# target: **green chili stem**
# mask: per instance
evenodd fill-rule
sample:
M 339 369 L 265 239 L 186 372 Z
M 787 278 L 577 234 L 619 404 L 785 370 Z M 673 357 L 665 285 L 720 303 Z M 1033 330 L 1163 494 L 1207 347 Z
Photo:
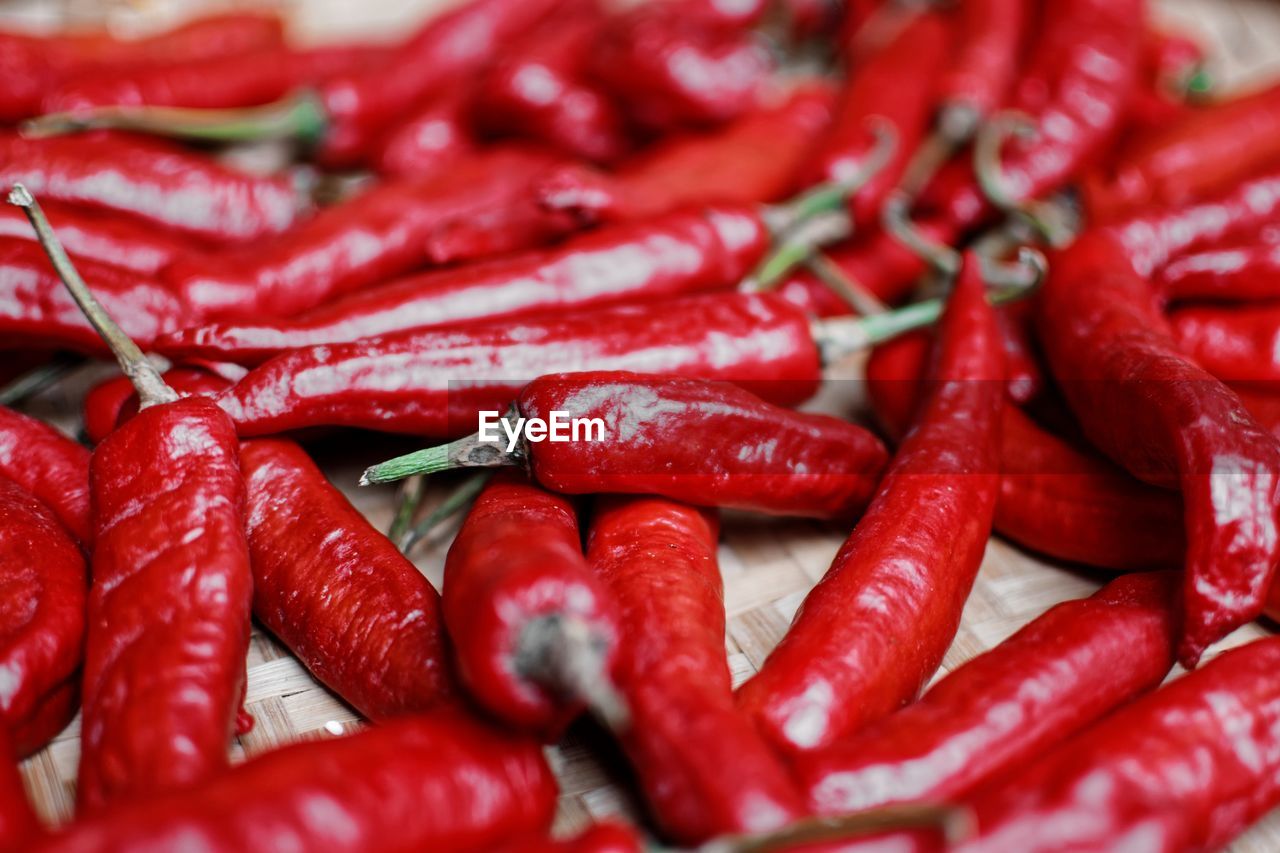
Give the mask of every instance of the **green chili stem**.
M 795 228 L 759 266 L 740 284 L 740 289 L 746 292 L 760 292 L 768 290 L 779 284 L 792 269 L 805 263 L 820 246 L 843 239 L 851 233 L 852 226 L 848 216 L 842 209 L 813 216 Z
M 387 537 L 398 544 L 405 535 L 409 528 L 426 492 L 426 480 L 421 476 L 416 476 L 406 479 L 399 491 L 396 514 L 387 532 Z
M 929 237 L 919 230 L 909 215 L 912 199 L 903 191 L 895 191 L 886 200 L 882 214 L 882 224 L 892 237 L 925 260 L 934 269 L 949 277 L 958 273 L 961 261 L 959 253 L 948 245 Z
M 807 259 L 807 265 L 817 278 L 857 312 L 865 316 L 885 313 L 888 307 L 860 282 L 846 274 L 829 256 L 821 252 L 815 252 Z
M 116 356 L 122 370 L 134 386 L 138 394 L 141 408 L 177 400 L 179 396 L 165 384 L 159 372 L 118 325 L 92 293 L 73 265 L 36 200 L 22 184 L 15 184 L 8 195 L 8 202 L 23 209 L 35 230 L 41 245 L 49 257 L 57 273 L 91 324 Z
M 492 476 L 492 471 L 483 470 L 466 480 L 420 523 L 400 539 L 398 543 L 401 551 L 407 554 L 423 539 L 442 523 L 465 508 L 482 490 Z
M 418 474 L 430 474 L 457 468 L 516 466 L 524 464 L 528 452 L 522 442 L 510 451 L 506 450 L 504 438 L 498 441 L 481 441 L 477 432 L 446 444 L 412 452 L 369 467 L 362 475 L 359 482 L 361 486 L 393 482 Z M 503 417 L 509 419 L 516 415 L 514 407 Z
M 47 363 L 39 366 L 16 378 L 0 390 L 0 405 L 11 406 L 49 387 L 68 374 L 81 363 L 81 359 L 70 355 L 60 353 Z

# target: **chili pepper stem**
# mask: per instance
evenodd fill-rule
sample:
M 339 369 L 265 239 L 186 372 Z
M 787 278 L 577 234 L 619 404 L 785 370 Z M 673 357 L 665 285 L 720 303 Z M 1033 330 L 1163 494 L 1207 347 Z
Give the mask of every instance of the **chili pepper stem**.
M 478 473 L 465 481 L 419 524 L 411 530 L 405 532 L 398 542 L 401 552 L 407 554 L 423 539 L 442 523 L 466 507 L 482 490 L 492 476 L 492 472 L 486 470 Z
M 426 480 L 420 474 L 407 479 L 399 490 L 396 513 L 387 533 L 387 537 L 397 544 L 405 536 L 421 503 L 426 491 Z
M 456 468 L 493 467 L 524 465 L 527 458 L 527 448 L 522 441 L 509 451 L 498 441 L 481 441 L 478 432 L 446 444 L 409 453 L 369 467 L 362 475 L 359 482 L 361 486 L 394 482 L 418 474 L 429 474 Z M 513 407 L 503 418 L 518 416 Z
M 160 373 L 116 323 L 94 296 L 75 268 L 34 197 L 22 184 L 14 184 L 8 196 L 8 201 L 24 210 L 53 266 L 90 323 L 115 354 L 123 372 L 128 377 L 138 393 L 141 408 L 177 400 L 179 396 L 164 383 Z
M 215 142 L 231 142 L 286 139 L 313 143 L 319 140 L 329 124 L 323 105 L 313 92 L 303 92 L 272 104 L 240 109 L 200 109 L 194 108 L 106 106 L 72 112 L 49 114 L 23 123 L 22 132 L 29 136 L 49 136 L 106 128 Z
M 630 726 L 630 712 L 626 702 L 613 684 L 606 664 L 609 642 L 582 620 L 562 615 L 549 615 L 532 621 L 521 634 L 516 655 L 516 667 L 525 676 L 549 687 L 564 696 L 580 700 L 613 732 L 625 731 Z
M 865 316 L 884 313 L 888 310 L 886 305 L 860 282 L 850 277 L 827 255 L 821 252 L 814 252 L 806 261 L 808 267 L 822 283 L 834 292 L 859 314 Z
M 33 369 L 15 379 L 0 390 L 0 405 L 11 406 L 37 393 L 54 384 L 69 373 L 80 364 L 80 359 L 64 354 L 60 354 L 49 362 Z
M 882 226 L 898 241 L 925 260 L 934 269 L 949 277 L 958 273 L 960 266 L 960 254 L 945 244 L 927 237 L 917 229 L 909 214 L 911 206 L 911 198 L 905 191 L 897 190 L 886 199 L 882 214 Z
M 807 261 L 819 247 L 848 237 L 852 232 L 852 225 L 848 216 L 842 211 L 830 211 L 815 215 L 797 226 L 757 268 L 742 283 L 740 289 L 746 292 L 759 292 L 771 289 L 783 279 L 788 272 Z
M 980 188 L 989 201 L 999 209 L 1025 217 L 1051 246 L 1062 247 L 1072 239 L 1072 229 L 1057 205 L 1032 199 L 1018 199 L 1006 182 L 1001 161 L 1001 152 L 1006 141 L 1011 137 L 1033 139 L 1040 133 L 1033 119 L 1016 111 L 1008 111 L 995 115 L 976 135 L 973 153 L 975 174 Z
M 923 803 L 886 806 L 839 816 L 806 818 L 771 832 L 749 835 L 726 836 L 712 840 L 696 848 L 697 853 L 769 853 L 791 849 L 801 845 L 846 840 L 885 832 L 918 829 L 940 830 L 948 844 L 957 843 L 973 833 L 973 817 L 967 809 L 949 805 Z

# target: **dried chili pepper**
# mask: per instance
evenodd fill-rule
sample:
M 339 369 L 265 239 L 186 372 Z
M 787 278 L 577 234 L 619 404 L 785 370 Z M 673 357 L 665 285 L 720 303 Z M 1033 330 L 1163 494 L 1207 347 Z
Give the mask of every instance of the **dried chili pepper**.
M 194 309 L 214 319 L 289 315 L 319 305 L 324 301 L 426 265 L 429 236 L 451 220 L 465 218 L 482 220 L 484 230 L 494 232 L 500 249 L 513 250 L 535 246 L 568 229 L 566 218 L 538 210 L 531 188 L 538 174 L 558 161 L 549 155 L 522 149 L 498 149 L 454 165 L 448 174 L 424 181 L 394 182 L 375 186 L 349 202 L 326 209 L 279 239 L 238 250 L 235 254 L 181 261 L 167 269 L 166 280 Z
M 1280 298 L 1280 236 L 1267 231 L 1232 240 L 1220 241 L 1175 258 L 1158 270 L 1158 287 L 1168 300 L 1203 299 L 1218 301 L 1262 301 Z
M 225 323 L 184 329 L 156 344 L 157 350 L 174 357 L 196 356 L 254 364 L 288 349 L 317 344 L 347 342 L 362 338 L 477 319 L 488 319 L 621 302 L 653 301 L 672 296 L 732 287 L 752 269 L 769 245 L 769 231 L 755 208 L 724 206 L 677 211 L 658 218 L 586 233 L 557 247 L 411 276 L 382 286 L 357 292 L 298 316 L 272 321 Z
M 0 476 L 0 585 L 5 589 L 5 606 L 0 609 L 0 670 L 5 673 L 4 689 L 0 693 L 0 739 L 11 741 L 17 756 L 24 757 L 43 747 L 47 737 L 64 727 L 75 713 L 74 703 L 64 708 L 58 694 L 76 691 L 85 630 L 86 562 L 74 538 L 32 494 L 10 480 Z M 46 719 L 51 711 L 62 711 L 61 719 Z
M 75 823 L 36 848 L 41 853 L 60 851 L 103 851 L 145 847 L 164 849 L 193 844 L 208 852 L 279 849 L 284 846 L 349 851 L 391 848 L 484 851 L 512 837 L 547 832 L 555 812 L 556 782 L 537 742 L 488 727 L 455 713 L 435 713 L 380 725 L 348 736 L 286 746 L 249 761 L 194 788 L 119 806 Z
M 88 545 L 91 541 L 89 475 L 89 450 L 40 421 L 0 405 L 0 474 L 16 483 L 40 500 L 81 543 Z
M 1193 666 L 1206 646 L 1258 615 L 1280 555 L 1280 536 L 1276 516 L 1276 490 L 1280 485 L 1280 444 L 1251 418 L 1235 394 L 1182 356 L 1160 312 L 1156 295 L 1132 268 L 1122 243 L 1105 232 L 1090 232 L 1056 257 L 1053 274 L 1040 294 L 1038 326 L 1042 343 L 1055 376 L 1090 441 L 1140 479 L 1182 491 L 1188 547 L 1184 626 L 1179 646 L 1179 660 Z
M 576 511 L 565 498 L 546 492 L 519 476 L 499 475 L 479 495 L 448 552 L 444 567 L 443 610 L 460 677 L 474 699 L 490 713 L 509 723 L 556 737 L 586 705 L 616 726 L 626 727 L 626 708 L 610 684 L 619 636 L 615 606 L 607 591 L 591 573 L 582 554 Z
M 588 556 L 591 567 L 618 601 L 622 641 L 618 661 L 618 684 L 633 712 L 633 727 L 619 735 L 653 814 L 670 835 L 683 843 L 697 843 L 724 832 L 750 832 L 775 828 L 805 814 L 804 802 L 782 763 L 734 704 L 724 642 L 725 622 L 723 587 L 715 554 L 719 525 L 715 513 L 667 500 L 643 498 L 605 498 L 598 502 L 589 537 Z M 693 742 L 700 744 L 697 750 L 680 746 Z
M 938 666 L 959 625 L 961 611 L 978 569 L 989 533 L 999 487 L 1000 412 L 1003 374 L 999 336 L 975 258 L 969 255 L 942 321 L 928 393 L 915 427 L 901 445 L 871 505 L 818 585 L 809 593 L 787 633 L 757 674 L 738 690 L 738 706 L 749 713 L 773 743 L 788 753 L 825 747 L 912 699 Z
M 165 266 L 195 249 L 192 243 L 177 236 L 130 218 L 111 213 L 51 202 L 43 206 L 71 256 L 114 266 L 154 278 Z M 0 239 L 12 238 L 34 240 L 34 234 L 25 217 L 15 209 L 6 206 L 0 209 Z
M 34 345 L 44 347 L 58 347 L 95 354 L 104 352 L 106 348 L 59 282 L 39 244 L 29 239 L 0 238 L 0 329 L 7 337 L 7 346 Z M 96 290 L 109 310 L 120 315 L 126 331 L 144 346 L 149 346 L 160 333 L 180 328 L 192 320 L 191 313 L 181 299 L 163 284 L 142 279 L 134 272 L 82 259 L 79 264 L 94 281 Z
M 615 493 L 657 494 L 702 505 L 747 509 L 772 514 L 849 519 L 867 504 L 887 458 L 881 442 L 861 427 L 827 416 L 790 412 L 769 404 L 738 386 L 705 380 L 647 376 L 622 370 L 543 375 L 523 387 L 502 431 L 495 416 L 490 439 L 483 432 L 373 466 L 362 476 L 361 484 L 393 481 L 414 474 L 468 466 L 525 465 L 543 486 L 565 494 Z M 520 428 L 519 418 L 551 425 L 552 411 L 563 415 L 566 434 L 571 421 L 587 431 L 580 440 L 552 441 L 518 432 L 518 438 L 503 442 L 498 436 Z M 660 471 L 652 466 L 654 457 L 664 460 Z
M 1173 665 L 1177 578 L 1170 573 L 1125 575 L 1088 598 L 1056 605 L 1003 642 L 949 673 L 909 707 L 826 749 L 794 756 L 791 767 L 818 813 L 839 814 L 907 800 L 953 801 L 967 796 L 983 784 L 1008 774 L 1138 695 L 1157 687 Z
M 297 190 L 282 178 L 252 176 L 229 169 L 208 158 L 161 141 L 108 132 L 80 136 L 27 139 L 9 131 L 0 133 L 0 186 L 23 182 L 31 191 L 54 200 L 126 213 L 157 225 L 216 242 L 246 241 L 281 232 L 291 227 L 306 206 Z
M 471 132 L 468 111 L 470 92 L 464 91 L 433 99 L 390 127 L 373 149 L 372 165 L 379 174 L 391 178 L 423 180 L 446 173 L 455 162 L 462 162 L 475 154 L 476 145 Z
M 244 490 L 233 423 L 211 400 L 178 397 L 97 302 L 68 259 L 29 192 L 16 185 L 8 199 L 26 211 L 61 278 L 134 381 L 142 405 L 139 415 L 106 438 L 92 454 L 90 475 L 93 509 L 93 556 L 84 675 L 84 703 L 77 799 L 83 811 L 95 811 L 112 802 L 196 783 L 226 767 L 228 746 L 245 684 L 245 655 L 248 647 L 251 580 L 243 517 Z

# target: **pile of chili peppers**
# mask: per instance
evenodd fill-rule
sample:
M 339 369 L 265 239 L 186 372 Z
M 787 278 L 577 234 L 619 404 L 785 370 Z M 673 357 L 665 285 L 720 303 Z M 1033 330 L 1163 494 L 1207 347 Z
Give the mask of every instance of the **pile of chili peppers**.
M 1244 642 L 1235 629 L 1280 613 L 1280 83 L 1208 95 L 1201 46 L 1156 24 L 1144 0 L 654 0 L 621 8 L 595 0 L 466 0 L 388 43 L 299 44 L 276 15 L 239 12 L 197 18 L 149 35 L 0 33 L 0 331 L 0 851 L 283 850 L 633 853 L 679 845 L 717 851 L 1215 851 L 1280 805 L 1280 637 Z M 729 665 L 719 535 L 746 516 L 806 517 L 845 538 L 774 649 L 736 689 Z M 230 762 L 232 740 L 252 729 L 245 664 L 252 619 L 372 726 Z M 992 534 L 1102 584 L 1090 597 L 1058 602 L 999 643 L 942 673 Z M 552 833 L 560 784 L 543 748 L 569 733 L 629 767 L 639 818 Z M 376 530 L 311 456 L 318 444 L 375 463 L 369 430 L 428 445 L 371 465 L 360 485 L 404 481 L 391 530 Z M 29 803 L 19 767 L 80 717 L 75 816 L 47 825 Z M 82 397 L 78 441 L 33 415 L 73 387 L 68 371 L 99 378 Z M 865 377 L 834 415 L 802 407 L 853 366 Z M 443 542 L 454 527 L 438 590 L 411 559 L 421 540 Z M 425 474 L 476 468 L 428 513 Z M 251 141 L 278 151 L 276 170 L 246 171 L 237 150 Z

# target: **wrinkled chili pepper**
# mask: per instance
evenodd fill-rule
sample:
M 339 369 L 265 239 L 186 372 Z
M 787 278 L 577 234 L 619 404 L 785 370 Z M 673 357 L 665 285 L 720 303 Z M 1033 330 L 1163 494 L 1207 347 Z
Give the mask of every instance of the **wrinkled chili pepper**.
M 716 131 L 664 139 L 646 153 L 624 164 L 616 173 L 605 173 L 574 165 L 553 172 L 539 184 L 544 203 L 553 208 L 609 221 L 650 218 L 689 205 L 717 202 L 757 203 L 777 201 L 796 189 L 796 175 L 809 156 L 816 138 L 830 123 L 833 94 L 830 85 L 814 80 L 796 86 L 778 104 L 762 105 Z
M 0 238 L 0 330 L 5 334 L 7 347 L 29 345 L 64 348 L 94 354 L 106 352 L 104 345 L 59 282 L 44 253 L 37 243 L 28 239 Z M 135 272 L 82 259 L 79 264 L 94 283 L 95 289 L 108 309 L 121 316 L 124 329 L 143 346 L 149 346 L 159 333 L 177 330 L 193 319 L 185 304 L 165 285 L 140 278 Z
M 1235 394 L 1184 357 L 1160 312 L 1156 295 L 1132 268 L 1121 243 L 1105 232 L 1089 232 L 1055 258 L 1053 271 L 1040 295 L 1038 322 L 1041 342 L 1058 382 L 1090 441 L 1140 479 L 1182 491 L 1188 547 L 1184 624 L 1179 646 L 1179 660 L 1193 666 L 1206 646 L 1258 615 L 1280 555 L 1280 537 L 1276 517 L 1276 491 L 1280 484 L 1280 444 L 1250 417 Z
M 325 209 L 295 229 L 273 241 L 245 247 L 233 254 L 179 261 L 166 270 L 166 279 L 198 312 L 215 319 L 289 315 L 313 307 L 335 297 L 413 270 L 428 262 L 427 244 L 432 232 L 455 218 L 482 220 L 484 230 L 494 232 L 501 250 L 515 250 L 537 245 L 567 229 L 565 218 L 539 210 L 530 189 L 538 174 L 558 161 L 548 155 L 522 149 L 499 149 L 456 164 L 448 173 L 425 181 L 392 182 L 374 186 L 347 203 Z
M 43 422 L 0 405 L 0 474 L 16 483 L 40 500 L 81 543 L 87 546 L 91 541 L 89 477 L 90 451 Z
M 589 62 L 591 74 L 620 104 L 631 119 L 651 131 L 665 131 L 684 126 L 703 126 L 723 123 L 744 114 L 753 106 L 772 64 L 768 51 L 754 35 L 742 29 L 710 26 L 695 16 L 681 15 L 682 3 L 666 1 L 639 5 L 613 15 L 600 34 Z
M 85 629 L 86 570 L 84 557 L 75 539 L 33 495 L 9 479 L 0 476 L 0 585 L 5 589 L 5 601 L 0 610 L 0 670 L 5 673 L 4 689 L 0 693 L 0 724 L 5 728 L 0 738 L 11 742 L 18 757 L 24 757 L 43 747 L 47 736 L 67 725 L 75 711 L 74 704 L 64 709 L 56 694 L 76 689 Z M 65 712 L 59 721 L 45 718 L 56 709 Z
M 818 813 L 838 814 L 892 803 L 923 800 L 954 801 L 1032 761 L 1052 747 L 1138 695 L 1157 687 L 1173 665 L 1177 578 L 1171 573 L 1135 574 L 1119 578 L 1088 598 L 1056 605 L 1003 642 L 951 672 L 911 706 L 826 749 L 794 756 L 791 767 Z
M 82 406 L 84 432 L 90 443 L 96 445 L 109 435 L 124 419 L 137 413 L 138 403 L 136 392 L 128 376 L 118 376 L 98 384 L 85 395 Z M 163 374 L 165 383 L 181 395 L 215 396 L 231 384 L 229 380 L 203 367 L 190 365 L 172 368 Z
M 433 99 L 390 127 L 374 148 L 371 165 L 380 174 L 389 178 L 424 180 L 446 173 L 454 163 L 464 161 L 475 153 L 476 145 L 471 132 L 468 112 L 470 93 L 466 90 Z
M 25 184 L 31 191 L 49 199 L 130 214 L 150 223 L 216 242 L 244 241 L 286 231 L 306 207 L 299 193 L 285 178 L 251 176 L 220 165 L 209 158 L 160 141 L 110 132 L 79 136 L 28 139 L 11 132 L 0 132 L 0 185 Z
M 303 314 L 271 322 L 227 323 L 184 329 L 166 337 L 155 348 L 173 357 L 195 356 L 255 364 L 284 350 L 317 344 L 349 342 L 361 338 L 478 319 L 488 319 L 621 302 L 647 302 L 678 295 L 732 287 L 751 270 L 769 246 L 769 231 L 755 208 L 724 206 L 679 211 L 638 223 L 613 226 L 571 239 L 561 246 L 413 276 L 350 295 Z
M 725 646 L 724 590 L 715 554 L 719 525 L 714 513 L 667 500 L 643 497 L 599 500 L 589 534 L 588 557 L 592 569 L 617 599 L 623 636 L 618 661 L 618 683 L 632 710 L 634 725 L 620 736 L 652 812 L 667 833 L 682 843 L 696 843 L 721 833 L 771 829 L 805 814 L 804 802 L 784 767 L 746 717 L 734 707 Z M 698 742 L 696 751 L 681 745 Z
M 521 439 L 501 442 L 499 424 L 491 424 L 492 439 L 480 433 L 380 464 L 367 470 L 361 482 L 387 482 L 415 474 L 476 465 L 525 465 L 544 487 L 566 494 L 617 493 L 662 495 L 696 504 L 751 510 L 770 514 L 849 519 L 867 504 L 886 461 L 885 448 L 872 434 L 858 426 L 829 416 L 791 412 L 770 404 L 734 384 L 695 379 L 647 376 L 623 370 L 544 375 L 530 382 L 517 396 L 506 432 L 519 426 L 518 419 L 551 423 L 552 412 L 585 425 L 592 438 L 575 441 L 543 441 L 521 434 Z M 663 459 L 661 470 L 653 470 L 653 458 Z
M 143 355 L 98 303 L 70 262 L 31 195 L 19 185 L 9 193 L 10 202 L 24 208 L 61 279 L 138 388 L 142 411 L 98 445 L 89 463 L 93 519 L 92 587 L 89 593 L 82 734 L 77 793 L 80 810 L 91 813 L 115 802 L 193 784 L 223 770 L 244 688 L 252 585 L 244 526 L 244 497 L 234 425 L 209 399 L 178 399 Z
M 126 804 L 76 822 L 35 849 L 41 853 L 99 851 L 196 845 L 210 853 L 228 853 L 296 846 L 306 849 L 347 850 L 394 849 L 487 850 L 513 836 L 546 833 L 555 812 L 556 782 L 537 743 L 481 724 L 455 713 L 435 713 L 380 725 L 349 736 L 295 744 L 276 749 L 190 789 Z
M 1280 236 L 1267 230 L 1234 240 L 1220 241 L 1175 258 L 1158 271 L 1158 287 L 1168 300 L 1202 299 L 1218 301 L 1262 301 L 1280 298 Z
M 195 248 L 192 243 L 168 232 L 118 214 L 51 202 L 44 205 L 46 212 L 72 257 L 98 262 L 154 277 L 166 266 Z M 16 209 L 6 206 L 0 209 L 0 237 L 33 240 L 35 235 L 25 217 Z
M 619 640 L 619 628 L 613 600 L 583 558 L 576 511 L 565 498 L 540 489 L 518 474 L 506 473 L 494 478 L 479 495 L 449 550 L 444 566 L 443 611 L 460 677 L 474 699 L 490 713 L 508 723 L 555 737 L 588 705 L 625 727 L 626 710 L 609 683 Z
M 913 699 L 938 666 L 955 633 L 989 535 L 999 484 L 1000 408 L 1003 399 L 1000 339 L 975 258 L 968 256 L 942 321 L 928 394 L 914 428 L 901 445 L 871 505 L 818 585 L 809 593 L 787 633 L 756 675 L 738 690 L 738 706 L 748 712 L 774 744 L 788 753 L 825 747 Z
M 1272 387 L 1280 377 L 1280 355 L 1276 348 L 1280 338 L 1280 307 L 1271 303 L 1245 306 L 1190 305 L 1174 309 L 1168 316 L 1169 327 L 1179 348 L 1205 370 L 1224 382 Z

